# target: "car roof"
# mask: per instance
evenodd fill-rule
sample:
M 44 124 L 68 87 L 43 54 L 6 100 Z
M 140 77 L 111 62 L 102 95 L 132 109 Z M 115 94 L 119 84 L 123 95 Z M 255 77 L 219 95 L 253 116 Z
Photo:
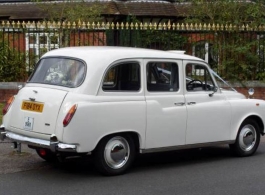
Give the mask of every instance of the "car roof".
M 70 57 L 79 58 L 85 61 L 92 58 L 98 58 L 105 59 L 111 61 L 115 61 L 120 59 L 133 58 L 159 58 L 180 59 L 184 59 L 204 61 L 202 59 L 192 56 L 184 54 L 183 55 L 183 51 L 175 51 L 169 50 L 171 51 L 166 51 L 150 49 L 138 48 L 128 47 L 106 46 L 79 46 L 77 47 L 67 47 L 54 50 L 48 52 L 42 57 L 55 56 L 63 56 Z

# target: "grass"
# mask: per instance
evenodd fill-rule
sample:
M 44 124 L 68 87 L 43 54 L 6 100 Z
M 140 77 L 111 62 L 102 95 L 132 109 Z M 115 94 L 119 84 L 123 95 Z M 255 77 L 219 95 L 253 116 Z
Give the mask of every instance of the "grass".
M 2 103 L 0 103 L 0 125 L 2 124 L 2 120 L 3 114 L 2 116 L 2 111 L 4 104 Z

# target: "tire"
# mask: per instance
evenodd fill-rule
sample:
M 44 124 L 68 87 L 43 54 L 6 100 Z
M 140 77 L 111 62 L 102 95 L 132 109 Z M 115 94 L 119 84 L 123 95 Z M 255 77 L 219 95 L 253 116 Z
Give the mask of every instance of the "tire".
M 57 157 L 56 154 L 47 149 L 39 148 L 37 149 L 36 150 L 37 154 L 43 159 L 48 162 L 55 162 L 57 161 Z
M 232 150 L 235 155 L 242 157 L 250 156 L 254 154 L 256 151 L 259 145 L 260 141 L 260 128 L 256 121 L 252 119 L 246 119 L 241 125 L 238 133 L 237 138 L 235 143 L 230 145 L 230 149 Z
M 136 154 L 135 144 L 133 138 L 128 135 L 111 135 L 102 139 L 99 143 L 96 149 L 94 155 L 95 153 L 94 160 L 95 166 L 101 174 L 109 176 L 120 175 L 126 172 L 128 169 L 132 164 L 135 158 Z

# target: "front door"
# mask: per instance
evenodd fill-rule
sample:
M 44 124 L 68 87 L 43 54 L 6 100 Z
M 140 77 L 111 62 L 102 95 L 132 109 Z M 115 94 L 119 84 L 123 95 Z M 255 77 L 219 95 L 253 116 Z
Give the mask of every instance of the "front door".
M 194 62 L 184 61 L 184 75 L 186 75 L 186 84 L 184 85 L 185 91 L 185 96 L 188 114 L 187 121 L 186 144 L 209 143 L 210 142 L 226 141 L 229 140 L 230 134 L 231 107 L 225 96 L 219 90 L 214 93 L 214 89 L 215 83 L 212 77 L 208 68 L 205 64 L 198 62 Z
M 183 75 L 181 74 L 182 70 L 182 60 L 177 61 L 177 60 L 172 61 L 164 60 L 145 60 L 146 85 L 146 89 L 145 93 L 147 108 L 147 120 L 146 143 L 146 148 L 151 148 L 166 147 L 180 145 L 184 145 L 185 141 L 186 121 L 187 113 L 183 91 Z

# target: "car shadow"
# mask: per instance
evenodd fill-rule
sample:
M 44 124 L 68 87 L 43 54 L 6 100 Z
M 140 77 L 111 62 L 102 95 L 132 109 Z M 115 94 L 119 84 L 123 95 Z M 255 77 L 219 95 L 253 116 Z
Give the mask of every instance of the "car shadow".
M 159 169 L 164 168 L 180 166 L 184 166 L 193 165 L 197 163 L 202 163 L 206 162 L 223 160 L 231 158 L 233 156 L 228 146 L 217 146 L 215 147 L 209 147 L 192 149 L 188 149 L 168 152 L 164 152 L 144 154 L 140 154 L 138 155 L 134 164 L 129 172 L 136 172 L 140 171 L 156 169 L 159 167 Z M 97 171 L 94 166 L 92 157 L 89 156 L 85 158 L 75 158 L 67 159 L 66 161 L 54 163 L 53 168 L 66 172 L 74 174 L 87 175 L 87 174 L 92 175 L 101 175 Z
M 203 148 L 187 149 L 174 151 L 157 153 L 144 154 L 140 155 L 139 156 L 136 162 L 135 166 L 139 167 L 152 166 L 157 166 L 157 165 L 161 166 L 161 164 L 168 165 L 173 164 L 173 166 L 177 165 L 180 166 L 190 164 L 207 161 L 207 162 L 211 161 L 215 161 L 221 159 L 231 158 L 233 156 L 228 146 L 218 146 L 216 147 L 207 147 Z

